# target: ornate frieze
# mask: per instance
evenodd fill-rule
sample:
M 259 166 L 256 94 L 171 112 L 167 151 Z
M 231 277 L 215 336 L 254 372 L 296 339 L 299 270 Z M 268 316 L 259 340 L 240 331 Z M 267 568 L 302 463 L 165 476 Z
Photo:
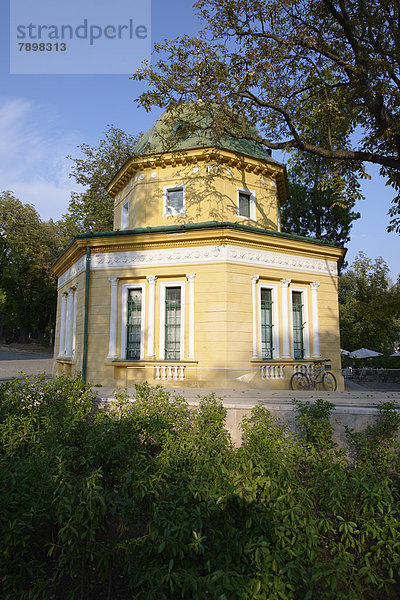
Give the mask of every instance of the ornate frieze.
M 66 270 L 58 280 L 58 290 L 62 287 L 76 276 L 86 269 L 85 268 L 86 257 L 82 255 L 82 257 L 67 270 Z
M 241 247 L 232 245 L 220 245 L 216 246 L 208 246 L 181 248 L 160 249 L 144 251 L 112 252 L 95 254 L 92 258 L 91 269 L 115 268 L 158 265 L 202 263 L 211 262 L 231 262 L 282 269 L 293 271 L 304 271 L 314 273 L 330 275 L 337 275 L 337 266 L 335 262 L 268 251 Z
M 230 262 L 253 265 L 259 267 L 265 267 L 333 276 L 337 275 L 337 266 L 335 262 L 263 250 L 248 248 L 232 245 L 218 245 L 216 246 L 207 246 L 133 251 L 97 253 L 92 255 L 91 264 L 91 270 L 156 266 L 162 265 L 219 262 Z M 85 258 L 82 257 L 59 278 L 59 288 L 85 269 Z

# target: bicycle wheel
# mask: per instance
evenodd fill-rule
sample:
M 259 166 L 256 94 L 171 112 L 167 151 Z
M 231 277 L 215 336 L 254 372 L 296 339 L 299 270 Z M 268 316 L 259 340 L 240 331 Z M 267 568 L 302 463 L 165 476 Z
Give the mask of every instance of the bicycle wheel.
M 336 391 L 337 387 L 337 382 L 335 377 L 332 373 L 328 372 L 325 372 L 323 376 L 322 381 L 323 388 L 327 391 Z
M 290 380 L 290 386 L 292 390 L 300 391 L 304 391 L 309 390 L 311 386 L 311 382 L 307 375 L 304 373 L 297 373 L 293 374 Z

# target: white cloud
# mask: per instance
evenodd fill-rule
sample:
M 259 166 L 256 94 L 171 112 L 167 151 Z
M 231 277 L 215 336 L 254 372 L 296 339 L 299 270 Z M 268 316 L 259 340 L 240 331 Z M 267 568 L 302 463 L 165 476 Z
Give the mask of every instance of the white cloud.
M 68 175 L 71 164 L 69 160 L 65 158 L 67 154 L 77 155 L 76 146 L 82 141 L 76 132 L 63 131 L 61 117 L 51 112 L 48 107 L 37 105 L 23 98 L 0 100 L 0 190 L 11 190 L 24 203 L 33 204 L 43 219 L 58 219 L 66 212 L 71 191 L 78 188 Z

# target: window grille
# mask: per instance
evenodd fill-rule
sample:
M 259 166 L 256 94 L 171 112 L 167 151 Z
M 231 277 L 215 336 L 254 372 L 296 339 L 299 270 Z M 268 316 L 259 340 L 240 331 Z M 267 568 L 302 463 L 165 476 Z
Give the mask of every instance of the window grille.
M 170 360 L 179 360 L 180 358 L 181 317 L 181 287 L 167 287 L 166 290 L 165 335 L 165 359 Z
M 261 290 L 261 327 L 262 357 L 266 359 L 272 359 L 273 355 L 272 330 L 273 326 L 272 319 L 272 290 L 263 288 Z
M 139 360 L 141 351 L 141 327 L 142 305 L 142 289 L 133 289 L 128 291 L 128 307 L 127 330 L 127 340 L 126 359 Z
M 294 359 L 300 359 L 304 358 L 304 346 L 303 333 L 304 327 L 303 318 L 303 314 L 302 293 L 293 291 L 292 294 L 292 303 L 293 325 Z

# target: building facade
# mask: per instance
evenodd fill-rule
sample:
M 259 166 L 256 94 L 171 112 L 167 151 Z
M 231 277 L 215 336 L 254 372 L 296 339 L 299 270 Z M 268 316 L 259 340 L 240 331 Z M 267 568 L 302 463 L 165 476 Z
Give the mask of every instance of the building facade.
M 205 129 L 200 135 L 188 135 L 171 149 L 160 144 L 177 123 L 165 122 L 162 117 L 138 144 L 134 154 L 110 182 L 107 190 L 114 198 L 114 231 L 78 235 L 53 267 L 58 277 L 58 304 L 54 372 L 83 372 L 90 382 L 108 387 L 127 386 L 146 381 L 171 387 L 238 388 L 288 389 L 291 374 L 321 358 L 329 359 L 341 390 L 338 306 L 338 269 L 346 251 L 340 248 L 280 231 L 280 208 L 288 194 L 286 170 L 254 142 L 226 140 L 218 147 L 212 144 Z

